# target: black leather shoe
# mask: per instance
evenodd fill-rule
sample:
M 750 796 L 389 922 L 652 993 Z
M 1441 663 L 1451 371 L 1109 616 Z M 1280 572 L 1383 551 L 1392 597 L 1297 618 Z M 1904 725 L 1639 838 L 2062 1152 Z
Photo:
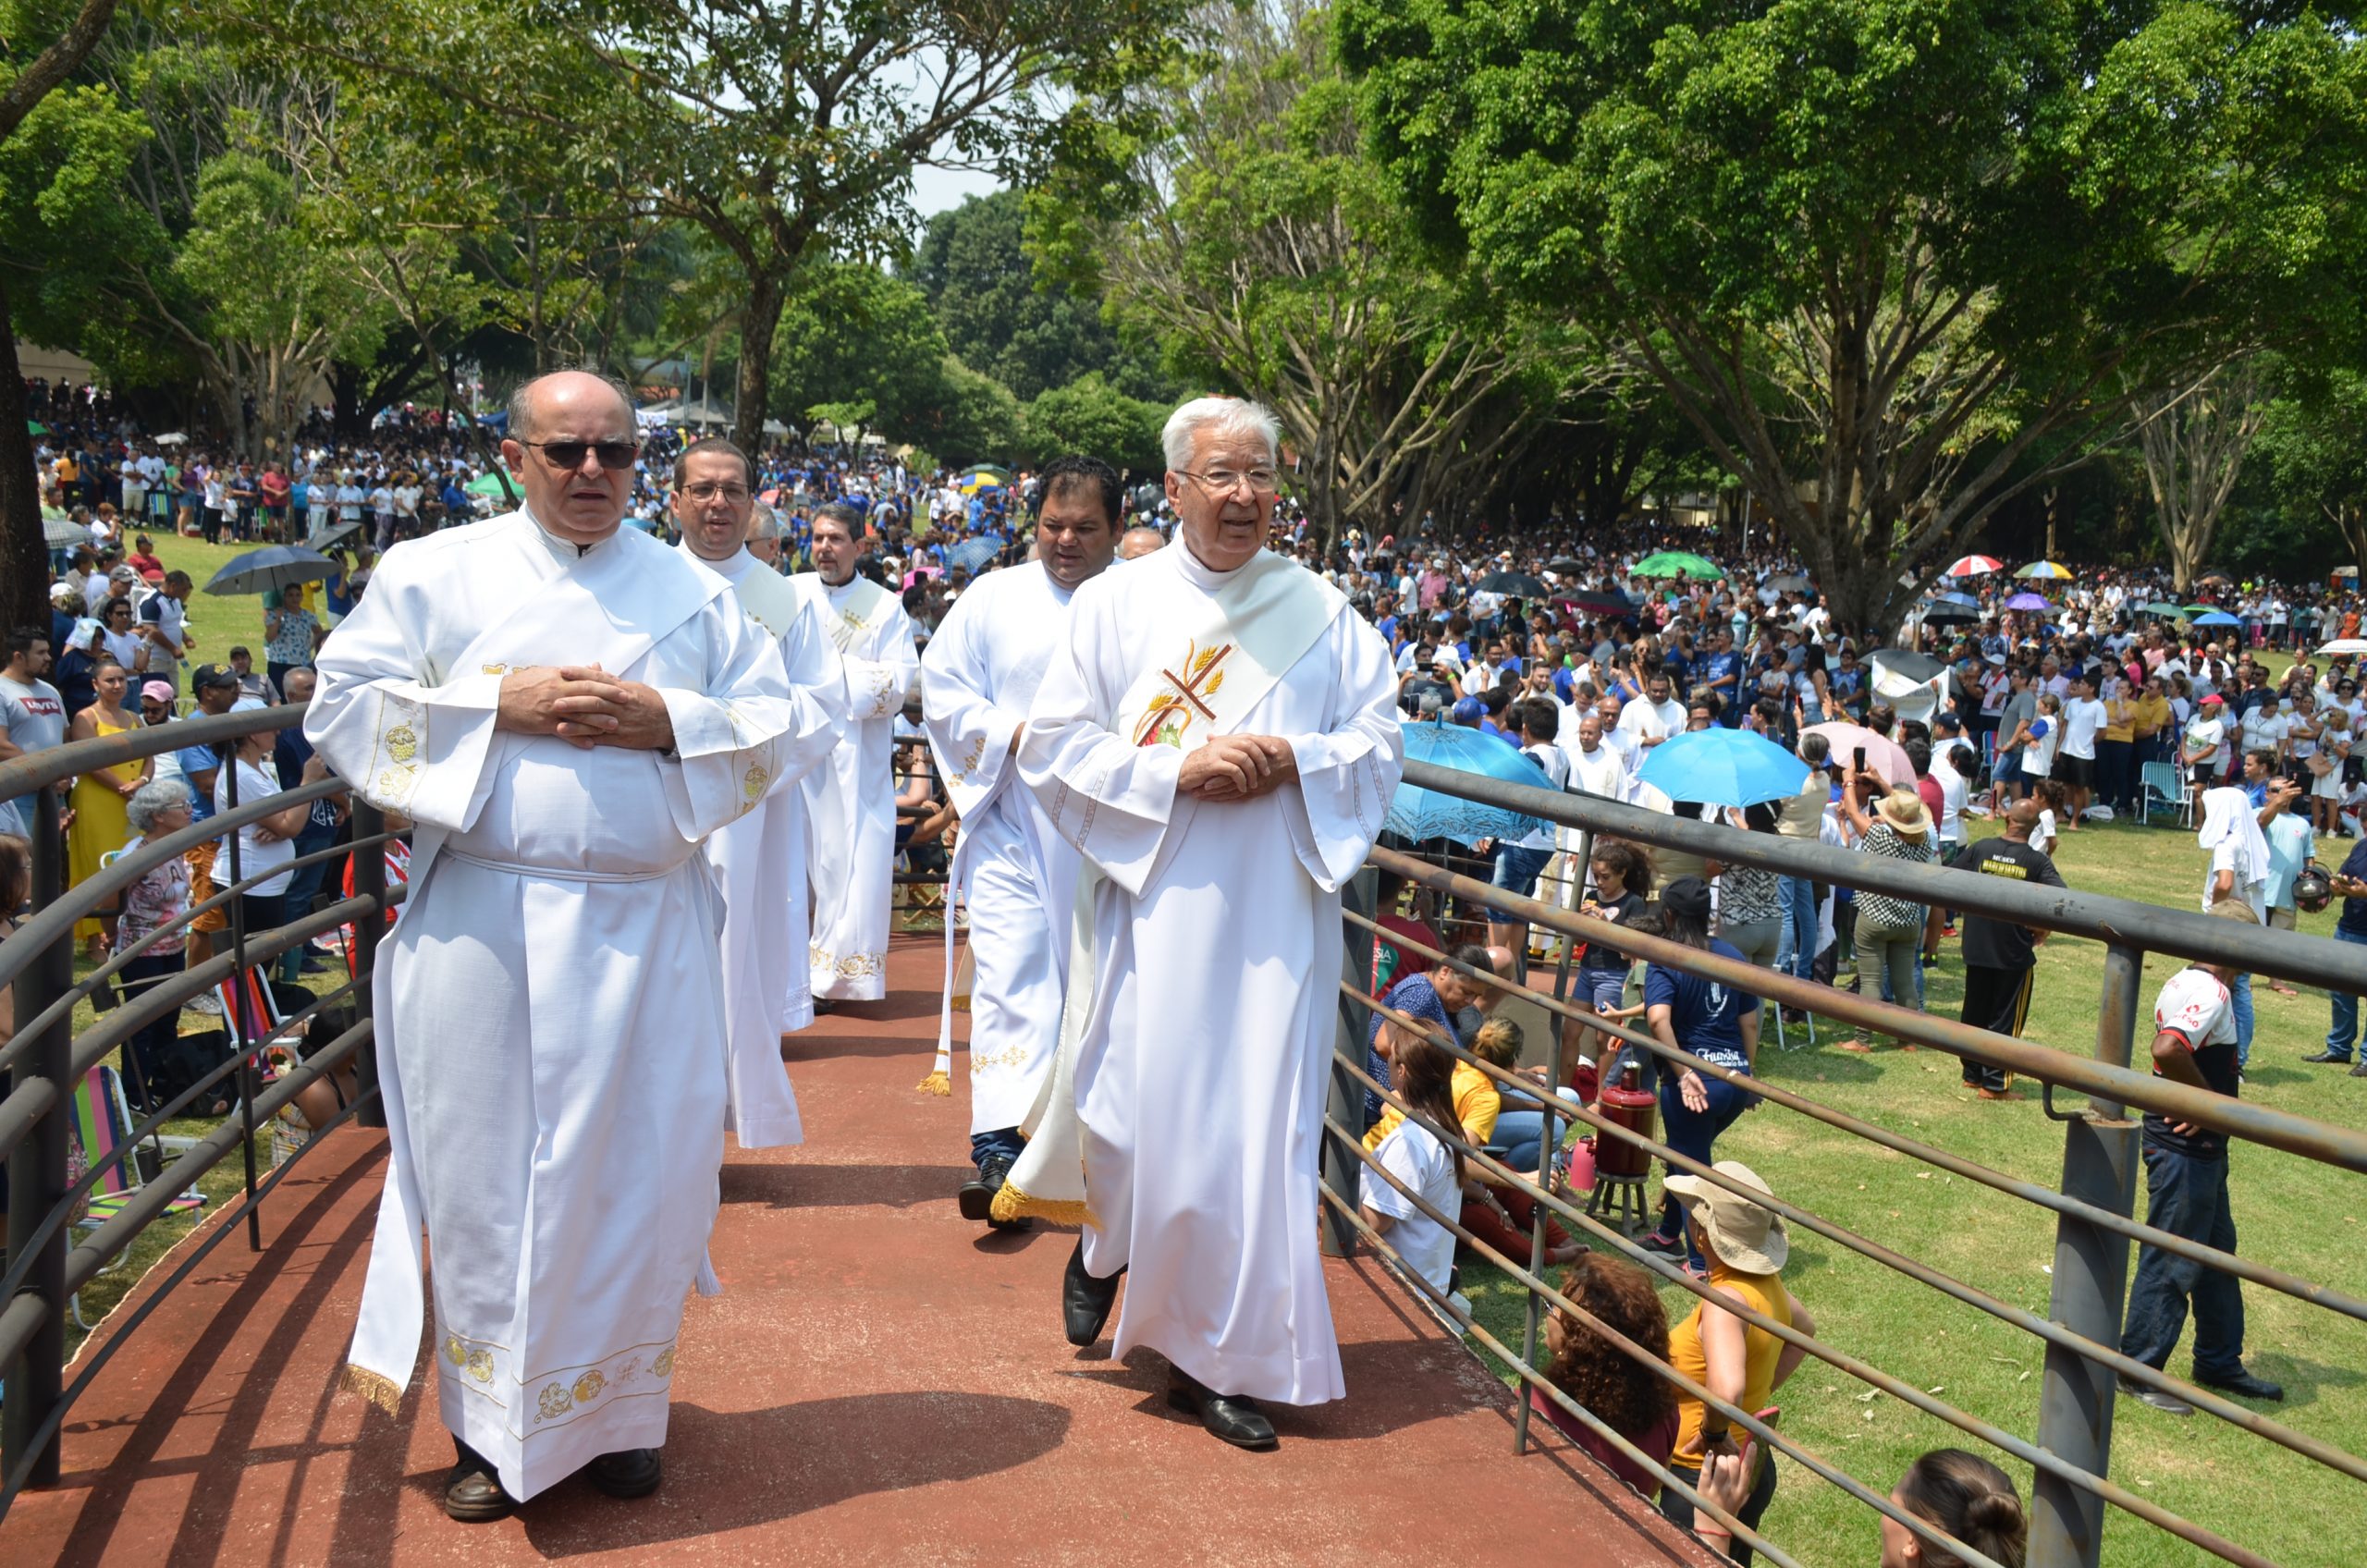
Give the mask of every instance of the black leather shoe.
M 1104 1280 L 1089 1274 L 1085 1268 L 1081 1239 L 1065 1268 L 1062 1290 L 1062 1308 L 1066 1339 L 1074 1346 L 1085 1347 L 1097 1342 L 1113 1307 L 1125 1269 Z
M 1220 1396 L 1180 1370 L 1171 1368 L 1170 1405 L 1176 1410 L 1197 1416 L 1206 1430 L 1229 1444 L 1255 1452 L 1271 1451 L 1279 1446 L 1273 1426 L 1251 1400 L 1244 1396 Z
M 2203 1387 L 2250 1399 L 2271 1402 L 2281 1402 L 2284 1398 L 2284 1390 L 2281 1386 L 2262 1378 L 2246 1371 L 2228 1378 L 2217 1378 L 2196 1374 L 2195 1382 Z
M 585 1471 L 594 1487 L 608 1497 L 622 1499 L 641 1498 L 656 1490 L 663 1476 L 659 1449 L 644 1448 L 600 1454 L 588 1464 Z
M 2349 1075 L 2353 1076 L 2367 1078 L 2367 1059 L 2363 1059 L 2350 1068 Z
M 2189 1417 L 2194 1414 L 2194 1407 L 2168 1391 L 2157 1389 L 2123 1378 L 2118 1382 L 2119 1391 L 2167 1415 Z
M 517 1502 L 502 1487 L 492 1464 L 456 1438 L 457 1459 L 445 1488 L 444 1506 L 448 1517 L 461 1523 L 485 1523 L 506 1518 L 517 1510 Z
M 987 1155 L 972 1177 L 962 1185 L 958 1192 L 959 1209 L 964 1219 L 991 1223 L 991 1209 L 994 1197 L 1005 1182 L 1013 1161 L 1011 1157 L 998 1153 Z
M 2350 1065 L 2351 1058 L 2348 1052 L 2338 1054 L 2329 1049 L 2322 1049 L 2314 1053 L 2304 1055 L 2300 1060 L 2306 1063 L 2324 1064 Z

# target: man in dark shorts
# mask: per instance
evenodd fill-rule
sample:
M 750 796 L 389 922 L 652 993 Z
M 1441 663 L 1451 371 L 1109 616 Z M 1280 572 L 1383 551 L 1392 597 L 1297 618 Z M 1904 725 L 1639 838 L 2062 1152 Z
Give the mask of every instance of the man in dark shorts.
M 1966 971 L 1960 1021 L 2002 1035 L 2017 1037 L 2028 1013 L 2034 974 L 2035 947 L 2048 933 L 1969 912 L 1963 916 L 1961 944 Z M 2034 799 L 2015 802 L 2005 813 L 2003 836 L 1968 842 L 1949 864 L 1955 868 L 2045 886 L 2065 887 L 2050 857 L 2029 843 L 2042 809 Z M 2003 1069 L 1967 1059 L 1962 1062 L 1962 1082 L 1985 1101 L 2009 1098 L 2009 1076 Z

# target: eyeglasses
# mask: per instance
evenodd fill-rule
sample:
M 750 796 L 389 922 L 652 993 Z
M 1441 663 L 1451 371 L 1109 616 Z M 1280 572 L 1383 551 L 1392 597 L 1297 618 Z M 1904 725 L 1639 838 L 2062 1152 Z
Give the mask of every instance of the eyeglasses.
M 587 452 L 595 453 L 600 468 L 609 471 L 622 471 L 632 468 L 642 451 L 637 442 L 617 441 L 589 442 L 576 440 L 544 442 L 520 440 L 520 446 L 539 449 L 548 463 L 560 470 L 572 471 L 580 468 Z
M 684 486 L 680 493 L 695 502 L 704 503 L 719 497 L 734 505 L 748 501 L 754 493 L 744 484 L 730 483 L 704 483 Z
M 1212 493 L 1220 495 L 1231 494 L 1245 482 L 1253 495 L 1263 496 L 1276 494 L 1279 484 L 1278 472 L 1269 468 L 1257 468 L 1243 472 L 1221 469 L 1214 469 L 1204 473 L 1189 470 L 1177 471 L 1207 486 Z

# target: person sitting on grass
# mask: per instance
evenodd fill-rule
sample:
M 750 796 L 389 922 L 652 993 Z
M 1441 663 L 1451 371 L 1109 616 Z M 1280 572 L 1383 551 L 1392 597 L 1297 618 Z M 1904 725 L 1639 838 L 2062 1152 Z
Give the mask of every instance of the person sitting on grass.
M 1395 1177 L 1414 1197 L 1367 1165 L 1360 1179 L 1359 1209 L 1364 1220 L 1394 1247 L 1404 1264 L 1467 1317 L 1468 1301 L 1453 1292 L 1455 1234 L 1421 1206 L 1444 1215 L 1459 1215 L 1466 1175 L 1465 1158 L 1431 1130 L 1458 1125 L 1453 1092 L 1454 1058 L 1429 1036 L 1392 1026 L 1391 1081 L 1393 1092 L 1416 1112 L 1391 1128 L 1372 1152 L 1379 1168 Z
M 1666 1184 L 1683 1203 L 1686 1227 L 1695 1245 L 1711 1260 L 1708 1281 L 1712 1290 L 1672 1332 L 1670 1365 L 1729 1406 L 1762 1413 L 1805 1357 L 1804 1348 L 1743 1318 L 1723 1304 L 1730 1302 L 1814 1338 L 1815 1318 L 1786 1287 L 1780 1275 L 1789 1255 L 1785 1224 L 1770 1207 L 1698 1175 L 1673 1173 Z M 1704 1468 L 1720 1459 L 1740 1460 L 1739 1501 L 1726 1512 L 1755 1530 L 1777 1486 L 1772 1454 L 1743 1455 L 1724 1410 L 1711 1411 L 1702 1400 L 1679 1392 L 1679 1434 L 1669 1463 L 1672 1473 L 1699 1490 Z M 1705 1519 L 1698 1521 L 1693 1503 L 1672 1488 L 1662 1488 L 1661 1513 L 1677 1526 L 1711 1536 L 1724 1534 Z M 1772 1192 L 1748 1166 L 1723 1160 L 1712 1168 L 1718 1175 L 1772 1198 Z M 1737 1563 L 1749 1564 L 1751 1550 L 1730 1542 L 1724 1548 Z
M 1474 1145 L 1502 1149 L 1502 1162 L 1513 1170 L 1534 1173 L 1542 1168 L 1545 1137 L 1543 1108 L 1527 1096 L 1506 1094 L 1499 1081 L 1459 1060 L 1454 1067 L 1453 1094 L 1458 1118 Z M 1528 1194 L 1477 1171 L 1466 1183 L 1461 1223 L 1482 1242 L 1524 1261 L 1529 1254 L 1537 1201 Z M 1494 1068 L 1509 1072 L 1515 1069 L 1525 1045 L 1525 1031 L 1512 1019 L 1490 1017 L 1475 1032 L 1468 1049 Z M 1544 1222 L 1547 1262 L 1565 1264 L 1585 1251 L 1550 1214 Z M 1482 1136 L 1471 1133 L 1476 1119 L 1471 1111 L 1485 1096 L 1489 1132 Z M 1567 1118 L 1555 1119 L 1556 1136 L 1571 1123 Z M 1377 1133 L 1390 1124 L 1386 1114 Z
M 2005 1568 L 2024 1568 L 2029 1526 L 2025 1510 L 2009 1476 L 1993 1463 L 1959 1449 L 1929 1451 L 1912 1463 L 1891 1495 L 1893 1503 Z M 1879 1568 L 1963 1568 L 1965 1558 L 1930 1543 L 1886 1514 L 1882 1521 Z M 1748 1497 L 1747 1476 L 1758 1444 L 1748 1441 L 1737 1457 L 1719 1459 L 1704 1475 L 1699 1488 L 1707 1500 L 1732 1513 Z M 1731 1538 L 1722 1526 L 1697 1517 L 1694 1533 L 1707 1545 L 1731 1554 Z
M 1667 1464 L 1680 1429 L 1676 1390 L 1665 1377 L 1614 1345 L 1567 1311 L 1556 1306 L 1545 1320 L 1546 1379 L 1658 1464 Z M 1627 1338 L 1662 1364 L 1670 1360 L 1671 1343 L 1667 1314 L 1650 1274 L 1632 1263 L 1600 1253 L 1583 1253 L 1573 1261 L 1562 1279 L 1561 1293 L 1609 1329 Z M 1649 1500 L 1660 1495 L 1661 1480 L 1538 1389 L 1530 1389 L 1530 1406 Z

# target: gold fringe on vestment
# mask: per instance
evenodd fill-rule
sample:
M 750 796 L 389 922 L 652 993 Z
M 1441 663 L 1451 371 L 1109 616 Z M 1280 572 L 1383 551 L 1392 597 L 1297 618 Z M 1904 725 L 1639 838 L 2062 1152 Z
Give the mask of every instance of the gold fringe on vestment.
M 1086 1203 L 1081 1200 L 1058 1200 L 1036 1197 L 1007 1179 L 997 1192 L 991 1208 L 991 1218 L 996 1220 L 1012 1220 L 1027 1218 L 1042 1219 L 1050 1223 L 1098 1227 L 1098 1222 Z
M 927 1074 L 916 1086 L 920 1092 L 938 1096 L 950 1097 L 951 1093 L 949 1070 L 938 1068 Z
M 399 1416 L 401 1390 L 392 1379 L 357 1365 L 348 1364 L 343 1369 L 339 1379 L 340 1387 L 356 1394 L 391 1416 Z

